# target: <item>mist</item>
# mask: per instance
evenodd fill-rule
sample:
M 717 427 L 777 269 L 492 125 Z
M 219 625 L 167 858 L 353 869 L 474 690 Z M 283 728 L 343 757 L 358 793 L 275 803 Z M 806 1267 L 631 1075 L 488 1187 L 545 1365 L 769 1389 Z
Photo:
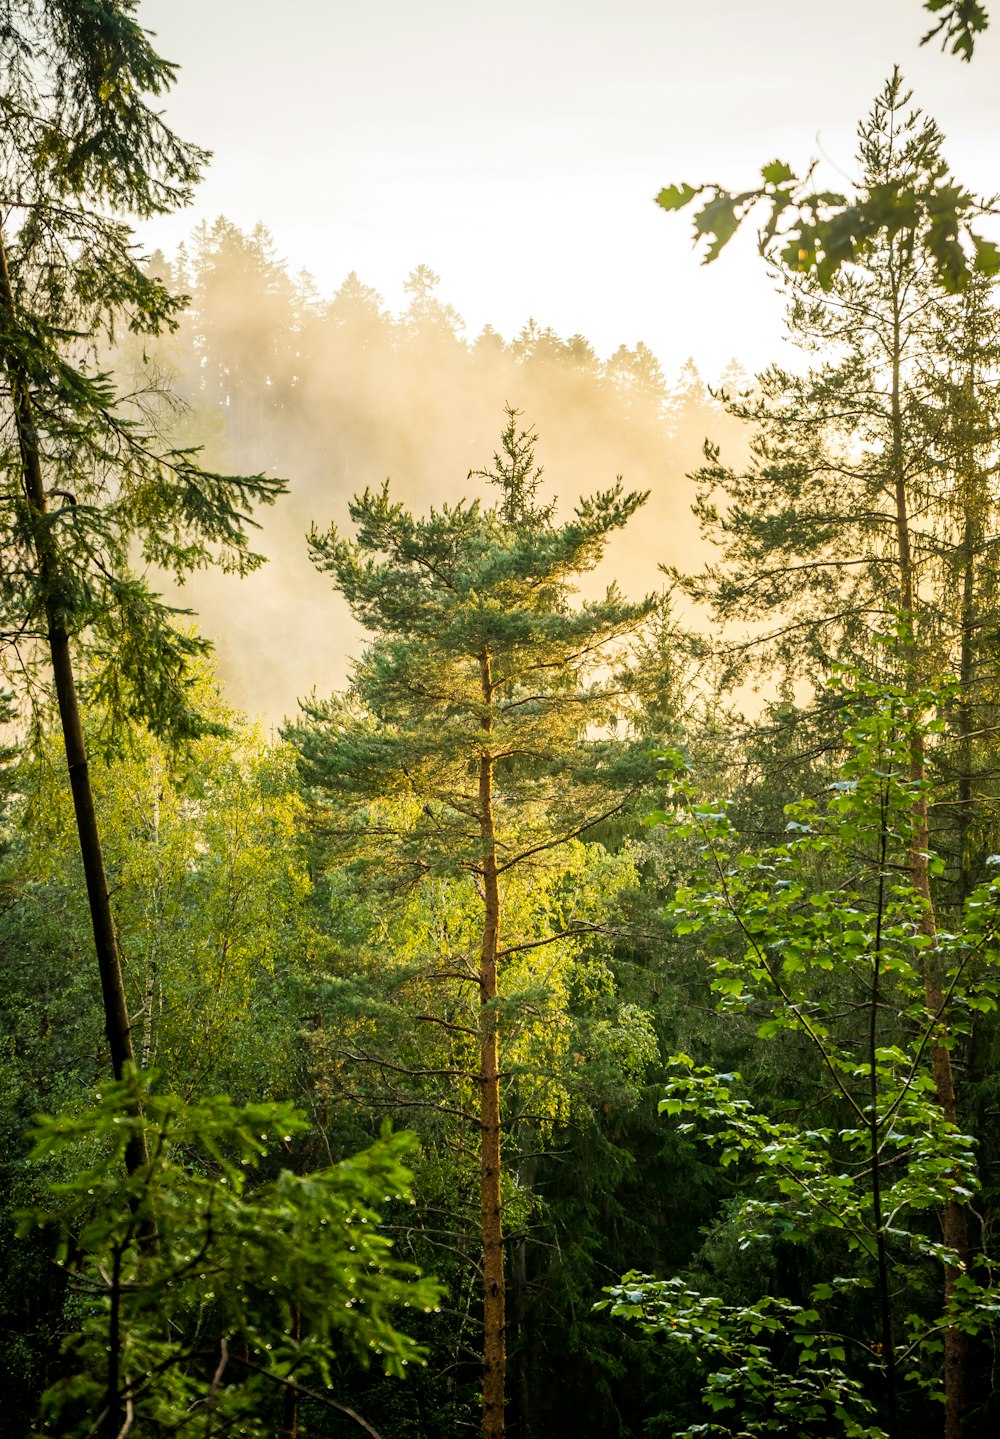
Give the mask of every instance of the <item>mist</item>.
M 405 283 L 406 307 L 397 314 L 353 271 L 331 297 L 322 296 L 307 273 L 292 274 L 262 224 L 247 234 L 220 217 L 212 226 L 201 225 L 174 256 L 154 255 L 151 267 L 191 300 L 176 333 L 158 342 L 150 357 L 186 408 L 171 423 L 174 443 L 201 445 L 206 464 L 234 473 L 266 472 L 284 477 L 290 489 L 274 508 L 258 512 L 254 546 L 268 562 L 246 579 L 201 571 L 178 592 L 175 602 L 196 612 L 198 628 L 215 644 L 218 674 L 230 703 L 274 725 L 296 711 L 298 698 L 316 689 L 322 695 L 342 685 L 365 640 L 343 602 L 309 560 L 305 538 L 311 524 L 347 526 L 350 496 L 389 480 L 393 496 L 418 511 L 477 496 L 492 504 L 496 493 L 469 472 L 486 468 L 499 443 L 506 404 L 520 410 L 522 426 L 538 434 L 536 459 L 545 468 L 541 492 L 567 514 L 581 495 L 611 486 L 619 475 L 628 490 L 649 491 L 649 500 L 629 529 L 614 541 L 592 588 L 616 581 L 630 597 L 663 588 L 661 565 L 695 568 L 702 548 L 690 508 L 694 488 L 686 476 L 698 465 L 705 437 L 724 444 L 730 457 L 743 449 L 743 435 L 691 364 L 670 380 L 642 342 L 599 357 L 583 334 L 562 337 L 530 317 L 515 336 L 505 337 L 490 327 L 470 338 L 461 316 L 438 296 L 439 279 L 426 265 L 415 268 Z M 737 385 L 744 379 L 735 368 L 719 379 Z M 122 370 L 139 356 L 125 352 L 115 361 Z

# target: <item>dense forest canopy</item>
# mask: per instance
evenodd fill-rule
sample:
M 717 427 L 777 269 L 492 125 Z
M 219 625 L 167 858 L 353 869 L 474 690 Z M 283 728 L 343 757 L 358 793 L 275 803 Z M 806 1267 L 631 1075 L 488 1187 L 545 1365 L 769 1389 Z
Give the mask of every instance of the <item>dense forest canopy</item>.
M 289 1439 L 696 1435 L 983 1439 L 996 1431 L 1000 928 L 997 601 L 1000 302 L 990 248 L 961 231 L 963 190 L 941 202 L 947 141 L 894 70 L 860 124 L 851 238 L 840 252 L 770 253 L 800 361 L 707 389 L 692 370 L 671 383 L 642 343 L 607 355 L 528 320 L 519 335 L 467 337 L 427 265 L 412 270 L 399 314 L 352 272 L 330 299 L 278 257 L 265 226 L 202 225 L 176 255 L 141 255 L 128 223 L 183 203 L 207 158 L 165 127 L 158 101 L 175 79 L 124 1 L 7 0 L 0 26 L 3 194 L 0 209 L 0 580 L 7 744 L 0 757 L 0 1120 L 3 1148 L 0 1386 L 9 1433 L 77 1439 Z M 983 7 L 929 2 L 938 33 L 967 59 L 987 22 Z M 790 181 L 770 166 L 771 202 Z

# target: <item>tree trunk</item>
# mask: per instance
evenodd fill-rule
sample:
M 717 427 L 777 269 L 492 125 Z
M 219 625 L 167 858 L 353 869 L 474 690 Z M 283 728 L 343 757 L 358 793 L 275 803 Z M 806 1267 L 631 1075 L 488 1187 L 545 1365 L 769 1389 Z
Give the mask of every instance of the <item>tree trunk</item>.
M 10 386 L 13 415 L 19 444 L 24 492 L 29 514 L 39 580 L 44 599 L 47 635 L 97 955 L 107 1036 L 114 1076 L 120 1080 L 127 1066 L 135 1063 L 121 962 L 91 784 L 68 635 L 60 603 L 58 559 L 48 518 L 40 452 L 28 379 L 18 356 L 16 307 L 8 268 L 6 246 L 0 233 L 0 333 L 7 332 L 4 364 Z M 129 1140 L 125 1161 L 130 1174 L 149 1161 L 145 1140 L 140 1134 Z
M 928 803 L 924 788 L 925 758 L 923 736 L 915 731 L 911 743 L 909 777 L 919 788 L 914 804 L 911 850 L 911 881 L 924 902 L 920 928 L 930 942 L 923 956 L 924 1002 L 932 1025 L 931 1064 L 937 1099 L 944 1119 L 957 1127 L 957 1105 L 944 1011 L 945 1005 L 940 956 L 936 944 L 936 922 L 930 884 Z M 891 458 L 895 496 L 897 541 L 900 576 L 900 605 L 906 630 L 904 638 L 907 686 L 915 694 L 921 680 L 918 648 L 915 581 L 909 528 L 900 391 L 901 348 L 898 310 L 895 320 L 891 404 L 892 440 Z M 944 1333 L 944 1439 L 962 1439 L 964 1424 L 967 1336 L 952 1325 Z M 968 1227 L 965 1207 L 953 1198 L 945 1203 L 943 1219 L 943 1240 L 956 1256 L 955 1262 L 944 1265 L 944 1304 L 947 1309 L 953 1297 L 956 1277 L 968 1267 Z
M 514 1393 L 517 1407 L 516 1439 L 534 1439 L 535 1427 L 532 1420 L 533 1410 L 530 1375 L 529 1330 L 524 1318 L 528 1300 L 527 1249 L 526 1239 L 522 1237 L 518 1243 L 512 1260 L 511 1289 L 513 1316 L 512 1331 L 515 1337 L 515 1346 L 512 1361 L 515 1379 Z
M 869 1149 L 872 1179 L 872 1220 L 875 1234 L 881 1331 L 881 1359 L 885 1385 L 887 1439 L 898 1439 L 898 1382 L 890 1278 L 882 1195 L 882 1124 L 879 1113 L 879 1084 L 876 1058 L 879 1040 L 879 1014 L 881 1006 L 882 940 L 887 870 L 888 840 L 885 808 L 883 804 L 879 848 L 877 937 L 873 958 L 869 1011 Z
M 973 702 L 979 617 L 977 560 L 983 541 L 984 517 L 990 504 L 977 456 L 981 422 L 977 412 L 977 356 L 975 338 L 979 316 L 976 295 L 968 295 L 966 303 L 966 341 L 968 349 L 958 424 L 957 487 L 961 505 L 962 533 L 960 552 L 961 569 L 959 699 L 957 708 L 958 780 L 958 905 L 961 909 L 975 885 L 970 838 L 974 789 Z
M 483 1368 L 482 1439 L 503 1439 L 506 1359 L 505 1328 L 505 1288 L 501 1184 L 499 1055 L 497 1008 L 498 983 L 497 960 L 501 916 L 493 806 L 493 758 L 488 739 L 479 760 L 479 792 L 484 912 L 480 973 L 481 1187 L 481 1216 L 483 1251 Z M 493 728 L 492 713 L 493 688 L 490 652 L 485 648 L 480 659 L 484 708 L 483 727 L 489 736 Z

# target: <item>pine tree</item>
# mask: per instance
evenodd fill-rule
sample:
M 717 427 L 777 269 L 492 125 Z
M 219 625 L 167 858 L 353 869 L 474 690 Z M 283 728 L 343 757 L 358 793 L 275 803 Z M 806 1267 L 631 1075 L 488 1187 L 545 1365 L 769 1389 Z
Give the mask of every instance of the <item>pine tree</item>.
M 0 569 L 0 612 L 7 668 L 33 688 L 47 654 L 59 709 L 94 930 L 112 1067 L 119 1079 L 134 1057 L 122 968 L 87 763 L 72 647 L 85 653 L 88 683 L 119 723 L 142 720 L 159 734 L 186 737 L 201 727 L 189 700 L 188 662 L 206 646 L 176 629 L 174 615 L 141 572 L 152 566 L 179 576 L 213 560 L 241 572 L 259 562 L 246 546 L 251 505 L 274 499 L 282 485 L 259 476 L 234 479 L 208 473 L 193 452 L 172 450 L 157 434 L 158 395 L 149 381 L 124 396 L 101 366 L 101 350 L 123 329 L 149 336 L 171 326 L 182 303 L 145 270 L 125 217 L 161 214 L 187 201 L 207 156 L 172 135 L 154 106 L 176 75 L 134 19 L 134 0 L 8 0 L 0 30 L 0 176 L 5 208 L 0 236 L 0 487 L 3 560 Z M 135 1145 L 127 1156 L 132 1169 L 144 1160 Z
M 984 281 L 974 280 L 965 296 L 949 299 L 937 289 L 925 240 L 915 220 L 868 241 L 834 279 L 793 279 L 790 332 L 821 361 L 802 376 L 774 368 L 761 377 L 759 395 L 734 407 L 757 425 L 751 468 L 740 476 L 725 468 L 711 450 L 698 506 L 705 530 L 722 545 L 725 561 L 688 583 L 689 592 L 710 602 L 717 620 L 762 621 L 766 631 L 729 648 L 731 676 L 745 675 L 759 653 L 761 669 L 818 685 L 835 660 L 872 666 L 873 640 L 895 621 L 901 626 L 894 654 L 898 681 L 911 694 L 949 666 L 963 674 L 963 697 L 957 708 L 958 769 L 969 773 L 970 699 L 975 687 L 973 634 L 982 624 L 986 593 L 976 594 L 977 583 L 992 584 L 995 512 L 990 485 L 991 437 L 996 431 L 984 381 L 996 315 Z M 935 123 L 913 108 L 896 71 L 860 129 L 861 195 L 934 184 L 945 172 L 941 134 Z M 940 1020 L 931 1045 L 938 1099 L 947 1121 L 959 1121 L 930 872 L 931 836 L 925 784 L 928 762 L 924 736 L 914 728 L 909 775 L 915 795 L 911 879 L 922 898 L 926 1009 Z M 946 1436 L 960 1436 L 965 1336 L 954 1327 L 945 1333 Z M 944 1206 L 945 1240 L 960 1262 L 945 1268 L 945 1294 L 950 1296 L 967 1252 L 965 1207 L 956 1196 Z M 970 888 L 967 870 L 958 887 Z
M 717 450 L 708 445 L 697 506 L 704 534 L 722 550 L 722 561 L 684 584 L 723 624 L 757 622 L 757 633 L 726 646 L 727 661 L 734 679 L 764 667 L 777 677 L 821 685 L 834 656 L 864 662 L 873 630 L 883 629 L 890 610 L 917 615 L 926 638 L 936 633 L 941 596 L 933 585 L 934 525 L 941 512 L 941 489 L 927 467 L 927 377 L 936 369 L 941 336 L 955 309 L 936 294 L 913 232 L 900 232 L 889 241 L 873 243 L 826 291 L 814 280 L 789 274 L 788 335 L 814 361 L 804 373 L 774 366 L 759 377 L 751 394 L 731 400 L 731 411 L 753 427 L 751 463 L 742 474 L 724 465 Z M 932 120 L 909 107 L 910 97 L 894 74 L 858 132 L 863 195 L 890 184 L 916 182 L 941 167 L 941 132 Z
M 374 638 L 355 668 L 350 693 L 304 706 L 304 718 L 288 734 L 300 751 L 304 777 L 319 797 L 356 806 L 341 843 L 412 880 L 435 873 L 465 874 L 481 900 L 478 965 L 453 977 L 478 989 L 479 1166 L 483 1257 L 483 1439 L 500 1439 L 504 1431 L 505 1289 L 501 1187 L 501 1033 L 504 1016 L 497 976 L 512 951 L 502 946 L 507 883 L 554 858 L 561 847 L 626 808 L 652 768 L 645 753 L 601 738 L 628 701 L 627 685 L 615 674 L 615 654 L 654 609 L 652 600 L 628 603 L 612 586 L 601 600 L 573 605 L 574 580 L 596 567 L 609 536 L 627 523 L 645 497 L 616 487 L 580 502 L 573 520 L 553 524 L 551 506 L 538 506 L 533 435 L 519 429 L 510 410 L 500 452 L 487 475 L 502 493 L 496 508 L 463 502 L 418 519 L 390 498 L 388 486 L 353 501 L 354 541 L 333 530 L 311 536 L 312 553 Z M 365 802 L 392 797 L 397 819 L 381 811 L 377 832 L 370 832 Z

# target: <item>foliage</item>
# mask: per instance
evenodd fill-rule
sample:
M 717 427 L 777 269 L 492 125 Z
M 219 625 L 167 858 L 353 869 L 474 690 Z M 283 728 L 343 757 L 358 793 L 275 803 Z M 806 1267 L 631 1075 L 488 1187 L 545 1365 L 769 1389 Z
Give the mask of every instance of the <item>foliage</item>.
M 977 35 L 985 31 L 989 23 L 986 8 L 977 0 L 924 0 L 924 8 L 938 19 L 922 39 L 921 44 L 925 44 L 941 35 L 943 49 L 951 42 L 952 53 L 960 56 L 963 61 L 971 60 Z
M 202 664 L 192 696 L 200 713 L 226 733 L 193 739 L 182 756 L 148 733 L 136 735 L 123 751 L 99 754 L 91 766 L 96 799 L 101 809 L 114 915 L 122 934 L 125 977 L 137 1057 L 169 1076 L 173 1089 L 206 1094 L 217 1088 L 239 1097 L 284 1097 L 296 1091 L 295 1020 L 290 1011 L 293 974 L 307 965 L 312 942 L 305 902 L 310 888 L 302 842 L 303 806 L 295 791 L 294 759 L 287 747 L 268 743 L 258 727 L 240 721 L 219 700 Z M 19 799 L 11 814 L 10 846 L 0 871 L 11 895 L 0 922 L 6 1025 L 16 1044 L 22 1081 L 42 1095 L 54 1074 L 90 1085 L 100 1023 L 95 999 L 79 981 L 90 929 L 72 831 L 71 797 L 52 737 L 18 767 Z M 59 933 L 50 935 L 51 919 L 58 916 Z M 103 715 L 92 713 L 99 734 Z
M 300 1176 L 284 1165 L 309 1126 L 301 1112 L 281 1104 L 234 1105 L 222 1096 L 192 1102 L 160 1090 L 154 1079 L 132 1075 L 106 1086 L 90 1106 L 38 1121 L 33 1160 L 67 1176 L 53 1179 L 49 1205 L 25 1218 L 25 1230 L 41 1225 L 57 1236 L 56 1259 L 75 1298 L 63 1372 L 44 1394 L 42 1434 L 118 1434 L 123 1424 L 145 1433 L 204 1434 L 235 1428 L 244 1435 L 271 1435 L 276 1395 L 320 1386 L 319 1402 L 343 1408 L 327 1391 L 338 1358 L 346 1353 L 366 1364 L 374 1358 L 395 1376 L 422 1356 L 415 1343 L 395 1327 L 393 1314 L 402 1307 L 431 1310 L 440 1290 L 397 1257 L 378 1226 L 387 1206 L 408 1202 L 411 1177 L 403 1162 L 414 1148 L 411 1136 L 389 1135 L 355 1158 Z M 124 1147 L 137 1126 L 145 1132 L 150 1163 L 121 1182 Z M 149 1244 L 149 1225 L 155 1214 L 157 1243 Z
M 661 189 L 655 200 L 666 212 L 680 211 L 704 196 L 694 218 L 694 243 L 706 242 L 703 264 L 714 262 L 751 213 L 765 212 L 759 239 L 761 253 L 794 273 L 814 274 L 823 290 L 830 290 L 840 269 L 864 261 L 874 247 L 902 236 L 911 250 L 927 255 L 938 285 L 948 294 L 962 291 L 974 275 L 996 276 L 1000 271 L 1000 246 L 971 228 L 974 222 L 992 209 L 989 202 L 979 200 L 955 181 L 943 160 L 917 175 L 894 174 L 876 187 L 862 188 L 856 196 L 813 188 L 814 164 L 801 176 L 780 158 L 761 167 L 761 184 L 735 194 L 718 185 L 675 184 Z M 956 50 L 967 40 L 971 55 L 971 30 L 967 22 L 954 26 L 946 15 L 939 26 L 956 35 Z M 900 76 L 897 68 L 888 83 L 899 89 Z
M 154 104 L 173 82 L 175 68 L 157 54 L 133 16 L 133 0 L 105 0 L 80 6 L 59 0 L 11 0 L 0 36 L 0 111 L 5 121 L 0 167 L 5 204 L 0 295 L 0 359 L 5 377 L 5 437 L 0 456 L 4 543 L 0 585 L 0 621 L 6 642 L 3 660 L 19 676 L 38 667 L 31 641 L 63 631 L 87 643 L 95 662 L 94 689 L 117 724 L 143 719 L 158 733 L 188 736 L 202 727 L 190 706 L 189 664 L 206 645 L 175 626 L 176 610 L 160 598 L 145 571 L 151 566 L 179 577 L 210 562 L 244 573 L 261 561 L 247 546 L 251 507 L 275 500 L 284 483 L 257 476 L 227 477 L 202 466 L 194 449 L 176 449 L 160 438 L 161 417 L 170 404 L 151 372 L 125 384 L 102 367 L 101 346 L 121 330 L 153 336 L 174 325 L 181 302 L 145 270 L 123 216 L 160 214 L 186 202 L 207 156 L 171 133 Z
M 678 934 L 696 934 L 705 946 L 719 1012 L 751 1016 L 761 1039 L 793 1046 L 819 1094 L 809 1124 L 773 1118 L 737 1093 L 739 1074 L 718 1074 L 681 1054 L 660 1108 L 719 1152 L 719 1164 L 750 1170 L 737 1210 L 741 1247 L 833 1246 L 837 1265 L 812 1286 L 808 1305 L 774 1297 L 736 1308 L 692 1292 L 682 1279 L 651 1281 L 632 1274 L 613 1290 L 614 1312 L 725 1361 L 709 1378 L 705 1401 L 714 1409 L 736 1408 L 752 1434 L 778 1431 L 790 1420 L 841 1424 L 843 1434 L 899 1434 L 898 1401 L 915 1382 L 936 1393 L 941 1332 L 953 1326 L 975 1335 L 999 1313 L 987 1258 L 979 1256 L 980 1281 L 928 1226 L 929 1212 L 979 1189 L 974 1142 L 942 1116 L 931 1059 L 934 1040 L 951 1045 L 978 1012 L 994 1013 L 1000 988 L 1000 884 L 992 880 L 969 897 L 960 929 L 929 936 L 920 919 L 927 902 L 907 874 L 916 814 L 909 758 L 914 726 L 933 733 L 942 722 L 925 718 L 942 702 L 940 689 L 914 695 L 869 685 L 849 696 L 848 758 L 822 805 L 812 800 L 787 807 L 787 840 L 758 854 L 748 850 L 719 808 L 696 806 L 678 825 L 701 838 L 705 866 L 692 883 L 680 889 L 670 911 Z M 926 1277 L 938 1265 L 960 1268 L 945 1313 L 930 1303 Z M 940 1011 L 927 1012 L 925 969 L 932 964 L 945 997 Z M 850 1310 L 854 1295 L 871 1291 L 872 1307 Z M 864 1428 L 876 1411 L 884 1428 Z
M 598 1304 L 617 1318 L 636 1320 L 645 1335 L 663 1335 L 673 1344 L 690 1350 L 699 1366 L 718 1365 L 707 1376 L 702 1402 L 712 1418 L 675 1432 L 677 1439 L 709 1436 L 786 1434 L 790 1431 L 842 1435 L 846 1439 L 884 1439 L 884 1430 L 867 1422 L 875 1411 L 858 1382 L 843 1373 L 844 1347 L 833 1338 L 817 1354 L 816 1311 L 767 1296 L 748 1306 L 732 1305 L 689 1289 L 681 1278 L 653 1282 L 641 1274 L 629 1273 L 607 1291 L 612 1297 Z M 775 1350 L 787 1352 L 791 1345 L 797 1369 L 776 1361 Z

